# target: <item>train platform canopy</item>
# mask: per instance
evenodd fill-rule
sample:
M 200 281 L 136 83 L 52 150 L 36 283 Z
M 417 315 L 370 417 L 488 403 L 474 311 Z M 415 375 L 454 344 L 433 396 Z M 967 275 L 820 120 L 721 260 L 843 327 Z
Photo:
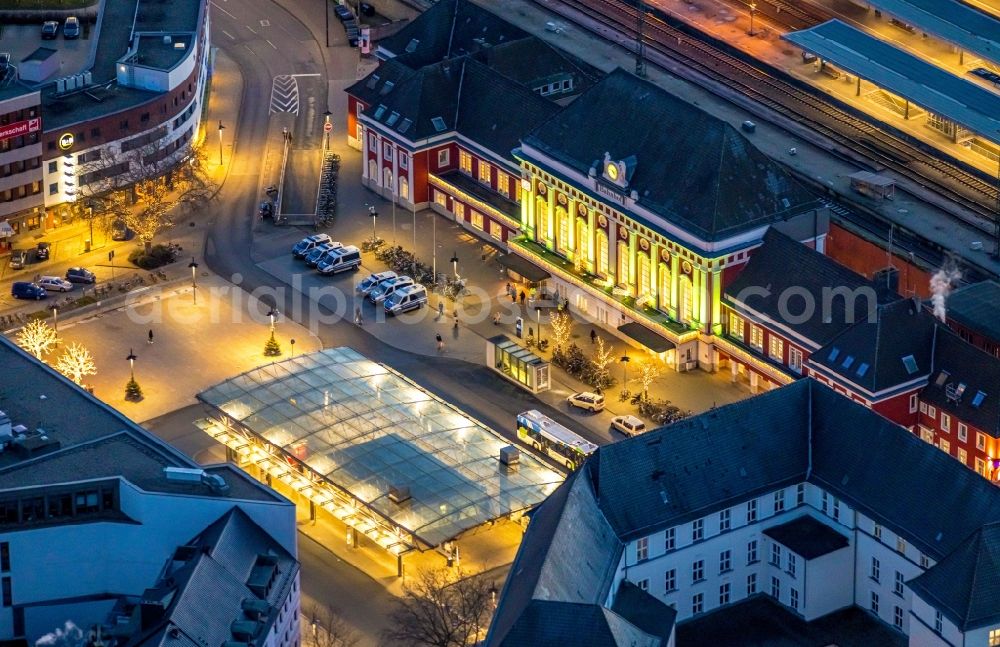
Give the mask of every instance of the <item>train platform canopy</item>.
M 412 547 L 434 548 L 477 526 L 539 504 L 563 481 L 563 476 L 532 455 L 522 451 L 518 468 L 512 470 L 499 462 L 500 450 L 511 442 L 389 368 L 366 358 L 351 348 L 339 346 L 256 368 L 201 392 L 198 398 L 218 411 L 219 419 L 199 421 L 198 426 L 238 453 L 241 464 L 254 463 L 392 552 L 401 553 Z
M 952 74 L 841 21 L 834 19 L 809 29 L 786 34 L 783 38 L 845 71 L 858 76 L 929 111 L 954 122 L 991 142 L 1000 139 L 1000 95 Z
M 1000 20 L 965 3 L 958 0 L 869 0 L 869 5 L 923 32 L 934 36 L 981 58 L 1000 64 Z

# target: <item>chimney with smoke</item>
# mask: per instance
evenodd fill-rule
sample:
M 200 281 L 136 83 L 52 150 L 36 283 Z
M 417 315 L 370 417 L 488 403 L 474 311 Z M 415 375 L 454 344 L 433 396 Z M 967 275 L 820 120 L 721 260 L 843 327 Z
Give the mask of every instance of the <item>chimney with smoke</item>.
M 958 282 L 961 278 L 961 273 L 953 261 L 950 258 L 931 278 L 929 283 L 931 294 L 931 300 L 934 316 L 944 323 L 946 320 L 946 301 L 952 289 Z

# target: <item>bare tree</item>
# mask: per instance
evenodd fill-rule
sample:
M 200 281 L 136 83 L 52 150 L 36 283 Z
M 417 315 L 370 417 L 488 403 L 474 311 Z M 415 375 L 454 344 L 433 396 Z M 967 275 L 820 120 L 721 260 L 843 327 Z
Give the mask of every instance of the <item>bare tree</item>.
M 444 568 L 420 571 L 413 582 L 404 584 L 404 596 L 396 601 L 396 607 L 391 616 L 392 626 L 383 633 L 383 638 L 391 643 L 411 647 L 464 647 L 475 644 L 483 638 L 492 614 L 492 582 L 483 576 L 467 576 L 460 571 L 453 574 Z
M 565 312 L 553 312 L 550 316 L 550 325 L 552 330 L 553 348 L 554 352 L 561 352 L 569 342 L 572 330 L 573 321 L 571 316 Z
M 96 374 L 96 367 L 92 357 L 88 350 L 80 344 L 72 343 L 58 359 L 56 365 L 57 370 L 58 370 L 71 379 L 78 385 L 82 385 L 82 380 L 84 376 Z
M 34 355 L 38 360 L 42 360 L 44 354 L 48 353 L 58 342 L 58 337 L 55 331 L 44 321 L 40 319 L 35 319 L 28 323 L 18 332 L 17 337 L 18 344 L 23 348 Z
M 595 352 L 592 359 L 596 381 L 600 384 L 610 384 L 610 372 L 609 368 L 615 360 L 614 357 L 614 347 L 605 343 L 602 337 L 597 337 Z
M 327 606 L 314 605 L 304 610 L 303 614 L 304 628 L 302 634 L 304 647 L 354 647 L 360 643 L 360 638 L 358 634 L 339 613 Z
M 648 389 L 652 384 L 661 374 L 660 367 L 658 363 L 654 361 L 645 361 L 639 364 L 637 381 L 641 384 L 643 398 L 648 400 Z

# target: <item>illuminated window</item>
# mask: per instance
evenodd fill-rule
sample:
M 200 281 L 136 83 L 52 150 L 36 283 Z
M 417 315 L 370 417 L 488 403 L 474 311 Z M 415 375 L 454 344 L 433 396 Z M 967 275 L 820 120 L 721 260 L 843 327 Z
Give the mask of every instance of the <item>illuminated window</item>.
M 950 441 L 943 439 L 939 439 L 939 448 L 947 454 L 950 454 Z
M 397 184 L 399 197 L 403 199 L 409 199 L 409 193 L 408 180 L 406 176 L 400 176 Z
M 447 204 L 448 196 L 443 192 L 433 188 L 434 198 L 434 202 L 443 208 L 447 209 Z
M 905 539 L 897 536 L 896 547 L 897 552 L 905 554 L 907 545 Z
M 650 262 L 648 257 L 644 254 L 639 254 L 638 259 L 638 265 L 637 290 L 639 295 L 646 295 L 650 294 Z
M 597 236 L 597 271 L 600 276 L 607 277 L 609 270 L 609 250 L 608 239 L 604 232 L 599 232 Z
M 459 166 L 461 171 L 467 174 L 471 175 L 472 171 L 472 158 L 470 154 L 464 150 L 460 150 L 459 155 Z
M 498 170 L 497 175 L 497 191 L 505 196 L 509 196 L 509 176 L 506 174 Z
M 988 639 L 989 639 L 988 643 L 989 647 L 1000 647 L 1000 629 L 992 629 L 989 633 Z
M 986 443 L 984 434 L 977 432 L 976 435 L 976 448 L 979 450 L 985 450 Z
M 453 200 L 453 210 L 456 220 L 465 220 L 465 205 L 457 201 L 458 200 Z
M 957 448 L 957 459 L 964 465 L 968 465 L 968 455 L 966 450 L 962 448 Z
M 617 281 L 619 285 L 624 285 L 627 283 L 629 276 L 629 249 L 626 244 L 619 242 L 617 251 L 618 255 Z
M 763 328 L 751 324 L 750 346 L 760 351 L 763 351 Z
M 661 263 L 659 271 L 659 286 L 658 295 L 660 308 L 664 310 L 670 308 L 671 290 L 671 275 L 669 267 L 666 263 Z
M 780 361 L 783 359 L 783 349 L 784 345 L 782 339 L 773 334 L 769 336 L 769 354 L 771 358 Z
M 487 185 L 491 184 L 491 165 L 482 161 L 478 161 L 478 177 L 480 182 Z
M 975 471 L 981 475 L 988 477 L 986 463 L 983 459 L 977 457 L 975 460 Z
M 556 207 L 556 213 L 558 232 L 557 246 L 559 250 L 565 252 L 571 249 L 569 243 L 570 220 L 565 210 L 561 207 Z
M 482 230 L 484 226 L 483 219 L 483 215 L 473 209 L 471 212 L 471 223 L 473 227 L 477 229 Z
M 489 226 L 489 232 L 492 237 L 497 240 L 502 240 L 503 231 L 503 227 L 494 221 L 491 220 Z

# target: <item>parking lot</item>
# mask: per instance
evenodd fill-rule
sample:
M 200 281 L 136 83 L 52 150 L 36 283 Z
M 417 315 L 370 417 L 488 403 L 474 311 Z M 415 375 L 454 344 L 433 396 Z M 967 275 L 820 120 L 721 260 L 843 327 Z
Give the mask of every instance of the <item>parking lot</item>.
M 0 33 L 0 51 L 10 53 L 10 65 L 19 68 L 24 60 L 41 47 L 57 50 L 58 64 L 57 70 L 50 78 L 65 76 L 81 72 L 86 65 L 93 41 L 91 37 L 95 26 L 88 21 L 81 20 L 81 36 L 76 39 L 65 39 L 63 33 L 63 22 L 59 23 L 57 35 L 54 39 L 42 39 L 42 22 L 23 24 L 4 24 Z

